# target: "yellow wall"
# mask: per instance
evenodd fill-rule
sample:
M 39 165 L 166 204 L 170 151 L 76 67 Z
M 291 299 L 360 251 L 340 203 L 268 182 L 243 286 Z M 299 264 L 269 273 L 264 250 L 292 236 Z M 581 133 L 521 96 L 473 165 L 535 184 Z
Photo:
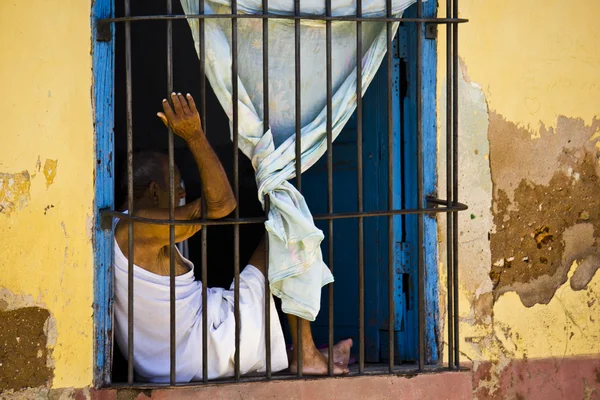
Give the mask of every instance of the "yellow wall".
M 92 249 L 94 148 L 91 96 L 92 77 L 90 49 L 90 2 L 77 0 L 63 1 L 0 1 L 0 72 L 2 135 L 0 154 L 0 288 L 6 306 L 14 308 L 24 305 L 37 305 L 48 309 L 55 323 L 49 330 L 49 342 L 53 349 L 54 375 L 52 387 L 82 387 L 92 384 L 93 325 L 92 320 L 93 278 L 93 253 Z
M 595 20 L 600 5 L 582 0 L 569 2 L 549 1 L 461 0 L 461 16 L 472 20 L 460 28 L 461 200 L 470 204 L 471 210 L 461 215 L 461 347 L 466 359 L 476 361 L 495 360 L 500 370 L 508 359 L 600 354 L 600 330 L 596 315 L 600 315 L 600 273 L 596 272 L 584 288 L 573 289 L 573 279 L 598 243 L 598 235 L 590 226 L 599 225 L 594 214 L 588 222 L 576 221 L 558 233 L 556 240 L 568 243 L 561 255 L 565 280 L 546 302 L 526 306 L 517 286 L 499 293 L 490 274 L 495 258 L 486 234 L 499 232 L 498 187 L 507 193 L 508 201 L 518 208 L 519 185 L 523 180 L 552 190 L 553 178 L 567 176 L 575 187 L 582 184 L 567 171 L 574 168 L 560 158 L 560 152 L 580 147 L 588 155 L 598 147 L 597 107 L 600 102 L 600 26 Z M 0 2 L 0 77 L 3 143 L 0 147 L 0 298 L 11 308 L 34 304 L 49 309 L 54 323 L 48 328 L 54 366 L 53 387 L 82 387 L 92 384 L 93 325 L 92 320 L 93 278 L 93 254 L 92 247 L 94 150 L 91 100 L 90 1 L 31 1 L 25 2 Z M 489 159 L 496 147 L 503 149 L 494 132 L 500 119 L 513 128 L 505 132 L 509 140 L 541 157 L 530 167 L 524 159 L 514 171 Z M 440 60 L 439 80 L 440 111 L 444 108 L 445 66 Z M 589 238 L 586 248 L 569 249 L 570 236 Z M 575 121 L 581 125 L 576 131 L 561 126 L 561 120 Z M 444 29 L 440 29 L 439 59 L 444 60 Z M 440 141 L 443 145 L 444 114 L 440 113 Z M 444 266 L 441 262 L 441 279 L 444 283 Z M 565 144 L 571 136 L 576 142 Z
M 498 375 L 510 359 L 542 358 L 600 354 L 600 279 L 598 251 L 598 215 L 587 212 L 596 208 L 600 127 L 598 120 L 600 97 L 600 25 L 596 20 L 600 4 L 583 0 L 570 1 L 460 0 L 460 16 L 471 20 L 459 27 L 460 84 L 460 200 L 470 205 L 470 210 L 460 216 L 460 322 L 462 361 L 499 361 L 491 369 Z M 554 236 L 548 247 L 531 252 L 547 252 L 550 264 L 558 269 L 517 284 L 503 284 L 502 277 L 518 276 L 505 265 L 505 271 L 499 268 L 513 252 L 521 261 L 529 250 L 522 250 L 533 238 L 535 227 L 547 225 Z M 444 145 L 446 67 L 445 62 L 445 28 L 441 28 L 438 46 L 439 56 L 438 90 L 439 106 L 439 144 Z M 440 180 L 443 188 L 445 176 L 444 154 L 439 153 Z M 592 275 L 585 288 L 576 284 L 581 275 Z M 522 238 L 523 248 L 510 245 L 511 235 Z M 581 210 L 579 218 L 570 219 L 566 210 Z M 525 276 L 532 265 L 530 254 L 529 265 L 518 264 Z M 493 390 L 497 382 L 492 381 L 479 383 Z M 556 222 L 556 215 L 564 215 L 569 221 Z M 588 190 L 596 196 L 576 196 Z M 514 218 L 529 219 L 521 226 Z M 442 261 L 440 269 L 443 283 L 445 266 Z M 444 249 L 441 245 L 441 260 L 445 261 Z M 444 220 L 439 233 L 445 235 Z M 440 15 L 445 15 L 444 7 L 440 7 Z
M 598 104 L 600 100 L 600 77 L 598 73 L 600 58 L 600 29 L 594 16 L 600 9 L 600 4 L 583 0 L 567 2 L 555 0 L 516 1 L 494 1 L 460 0 L 460 14 L 472 21 L 462 26 L 460 36 L 460 55 L 467 66 L 470 79 L 481 85 L 491 109 L 500 111 L 509 120 L 537 132 L 541 124 L 555 127 L 558 114 L 582 118 L 588 125 L 598 114 Z

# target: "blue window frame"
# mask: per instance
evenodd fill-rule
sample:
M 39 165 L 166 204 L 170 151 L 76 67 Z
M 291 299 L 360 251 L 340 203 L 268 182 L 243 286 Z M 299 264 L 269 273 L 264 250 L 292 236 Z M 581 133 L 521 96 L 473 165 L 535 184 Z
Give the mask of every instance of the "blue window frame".
M 97 388 L 110 382 L 110 374 L 112 351 L 112 276 L 113 235 L 111 229 L 104 229 L 100 215 L 100 210 L 114 208 L 114 190 L 113 137 L 114 115 L 114 30 L 100 29 L 96 21 L 114 16 L 114 5 L 112 0 L 94 0 L 91 17 L 93 56 L 93 88 L 94 120 L 96 159 L 95 180 L 95 218 L 94 241 L 95 260 L 94 289 L 94 337 L 95 341 L 94 358 L 94 384 Z
M 98 26 L 96 21 L 114 16 L 114 0 L 94 0 L 92 12 L 94 125 L 96 145 L 94 250 L 95 254 L 94 319 L 95 327 L 95 357 L 94 380 L 97 387 L 110 383 L 112 348 L 112 269 L 113 239 L 109 223 L 107 227 L 100 217 L 100 210 L 114 208 L 113 126 L 114 122 L 114 29 Z M 388 149 L 382 135 L 370 134 L 369 131 L 385 130 L 385 107 L 378 107 L 378 102 L 385 101 L 386 86 L 382 71 L 375 79 L 365 98 L 364 139 L 365 160 L 372 156 L 372 164 L 365 163 L 365 209 L 387 209 L 387 196 L 381 196 L 381 188 L 387 188 L 387 178 L 380 173 L 379 165 L 386 165 L 388 154 L 394 154 L 394 181 L 400 183 L 394 189 L 394 208 L 417 208 L 415 190 L 416 182 L 416 150 L 415 137 L 410 133 L 416 131 L 416 89 L 413 78 L 416 74 L 416 24 L 412 23 L 400 28 L 395 42 L 393 67 L 394 81 L 394 149 Z M 417 354 L 416 309 L 416 216 L 394 216 L 395 270 L 394 296 L 396 313 L 394 332 L 397 352 L 395 356 L 402 360 L 414 360 Z M 365 243 L 365 259 L 367 280 L 366 307 L 367 316 L 378 316 L 367 320 L 366 333 L 366 361 L 380 361 L 388 332 L 382 317 L 386 312 L 386 302 L 380 300 L 387 297 L 387 250 L 380 247 L 388 241 L 386 229 L 380 229 L 378 219 L 365 219 L 365 232 L 375 232 Z M 436 190 L 436 75 L 437 61 L 435 40 L 424 40 L 421 54 L 422 76 L 422 114 L 424 193 L 432 196 Z M 425 325 L 427 362 L 434 363 L 438 362 L 438 292 L 437 227 L 435 217 L 424 216 Z M 351 186 L 352 163 L 351 148 L 353 124 L 352 120 L 334 145 L 334 156 L 346 169 L 340 167 L 336 185 Z M 344 263 L 353 264 L 338 254 L 334 268 L 337 273 L 336 294 L 341 297 L 335 302 L 343 301 L 344 291 L 357 286 L 350 276 L 344 275 Z M 334 197 L 336 212 L 353 207 L 349 197 L 342 195 Z M 438 1 L 430 0 L 423 4 L 423 17 L 435 17 Z M 337 311 L 336 318 L 357 323 L 358 319 L 347 307 Z M 353 224 L 351 220 L 338 224 L 336 231 L 348 231 L 347 241 L 356 240 L 356 233 L 342 224 Z M 314 212 L 319 212 L 318 190 L 306 194 Z M 319 164 L 306 173 L 306 181 L 320 182 Z M 351 336 L 350 331 L 357 328 L 339 323 L 337 333 L 342 336 Z M 315 324 L 315 336 L 323 335 L 323 320 L 319 319 Z M 417 12 L 413 6 L 404 16 L 415 17 Z M 402 90 L 401 82 L 407 82 L 406 91 Z M 327 307 L 323 307 L 324 313 L 320 318 L 325 318 Z

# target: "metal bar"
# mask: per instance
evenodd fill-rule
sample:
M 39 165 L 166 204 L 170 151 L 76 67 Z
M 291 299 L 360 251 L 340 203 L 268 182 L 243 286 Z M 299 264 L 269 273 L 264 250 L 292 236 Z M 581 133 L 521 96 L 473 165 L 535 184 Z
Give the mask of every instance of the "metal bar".
M 272 375 L 271 354 L 271 322 L 270 324 L 271 314 L 270 303 L 271 295 L 268 277 L 269 259 L 269 244 L 268 237 L 265 232 L 265 308 L 265 323 L 266 327 L 265 332 L 266 354 L 265 353 L 266 361 L 266 365 L 265 367 L 267 380 L 271 379 Z M 265 215 L 268 215 L 270 208 L 270 198 L 268 194 L 265 197 Z
M 446 193 L 448 201 L 447 205 L 451 205 L 452 193 L 452 134 L 453 130 L 452 117 L 452 96 L 453 88 L 452 84 L 453 80 L 452 59 L 452 32 L 451 25 L 447 23 L 446 28 L 447 35 L 446 44 L 446 115 Z M 446 216 L 447 225 L 446 230 L 447 272 L 447 294 L 448 326 L 448 365 L 449 369 L 454 369 L 454 338 L 453 303 L 453 247 L 452 243 L 453 231 L 453 214 L 449 212 Z M 446 0 L 446 15 L 450 16 L 452 0 Z
M 207 268 L 208 270 L 207 261 L 207 233 L 208 226 L 203 226 L 201 232 L 201 240 L 202 254 L 201 258 L 202 302 L 202 375 L 202 379 L 204 383 L 208 382 L 208 342 L 207 337 L 208 333 L 207 306 Z M 202 215 L 206 217 L 206 201 L 203 195 L 202 204 Z
M 130 22 L 125 22 L 125 40 L 126 96 L 126 119 L 127 141 L 127 176 L 128 186 L 127 190 L 128 206 L 128 213 L 133 215 L 133 142 L 132 99 L 132 75 L 131 34 L 131 29 Z M 128 329 L 128 365 L 127 372 L 128 378 L 128 383 L 133 383 L 134 377 L 134 367 L 133 363 L 134 345 L 134 266 L 134 228 L 133 221 L 129 219 L 128 224 Z M 124 12 L 127 17 L 130 13 L 130 0 L 124 0 Z
M 176 266 L 175 263 L 175 226 L 171 225 L 169 231 L 169 255 L 170 289 L 170 381 L 173 386 L 176 382 L 176 316 L 175 287 Z M 168 135 L 169 179 L 169 215 L 170 219 L 174 219 L 175 196 L 174 157 L 174 136 L 172 131 L 169 127 Z M 173 50 L 172 21 L 167 21 L 167 89 L 168 93 L 173 93 Z M 172 0 L 167 0 L 167 11 L 170 15 L 172 11 Z
M 352 22 L 360 21 L 373 22 L 419 22 L 436 24 L 459 23 L 465 23 L 470 20 L 462 18 L 423 18 L 385 17 L 357 17 L 354 15 L 346 15 L 325 17 L 320 15 L 287 15 L 281 14 L 269 13 L 267 14 L 201 14 L 179 15 L 155 15 L 107 18 L 99 21 L 100 23 L 113 22 L 167 20 L 207 19 L 275 19 L 286 20 L 329 21 Z
M 133 216 L 112 210 L 107 209 L 100 212 L 103 217 L 115 217 L 120 219 L 160 225 L 174 225 L 178 226 L 191 225 L 209 226 L 226 225 L 239 225 L 263 223 L 267 220 L 265 217 L 251 217 L 234 219 L 208 220 L 197 219 L 183 220 L 168 220 L 156 219 Z M 365 217 L 382 217 L 392 215 L 411 215 L 435 213 L 444 213 L 468 210 L 468 206 L 457 202 L 454 206 L 416 209 L 405 209 L 377 211 L 357 212 L 326 214 L 317 214 L 313 216 L 313 220 L 343 219 Z M 446 200 L 437 200 L 428 199 L 429 202 L 437 204 L 446 204 Z
M 300 34 L 301 20 L 296 18 L 295 23 L 295 81 L 295 136 L 296 140 L 295 145 L 296 158 L 295 162 L 296 182 L 297 189 L 301 192 L 301 150 L 301 87 L 301 47 Z M 300 0 L 294 0 L 295 13 L 299 16 L 300 10 Z
M 358 212 L 363 213 L 363 158 L 362 101 L 362 59 L 363 55 L 362 38 L 362 23 L 359 19 L 356 23 L 356 40 L 357 58 L 356 71 L 357 76 L 356 83 L 356 97 L 357 101 L 356 112 L 357 162 L 357 206 Z M 365 317 L 364 313 L 365 309 L 364 276 L 364 221 L 362 217 L 358 217 L 358 271 L 359 333 L 359 374 L 364 374 L 365 336 Z M 357 0 L 356 7 L 356 18 L 362 17 L 362 0 Z
M 208 340 L 207 298 L 207 233 L 208 226 L 203 226 L 201 232 L 201 249 L 202 253 L 201 260 L 202 316 L 202 379 L 204 383 L 208 382 Z M 205 55 L 206 50 L 205 45 L 205 19 L 199 19 L 199 47 L 198 51 L 200 67 L 200 108 L 199 112 L 203 131 L 207 138 L 206 109 L 206 73 L 205 68 L 206 64 Z M 203 186 L 203 194 L 201 202 L 201 219 L 206 222 L 206 215 L 207 211 L 205 191 Z M 199 4 L 199 13 L 204 14 L 204 0 L 198 0 Z
M 327 183 L 328 187 L 327 191 L 328 203 L 327 209 L 329 214 L 333 214 L 333 157 L 332 116 L 333 114 L 332 103 L 332 23 L 329 19 L 326 23 L 326 82 L 327 112 L 326 130 L 327 136 Z M 330 283 L 328 289 L 328 372 L 331 377 L 334 373 L 334 356 L 333 352 L 334 340 L 334 284 Z M 334 272 L 334 262 L 333 219 L 328 219 L 328 261 L 329 267 L 332 273 Z M 326 8 L 326 16 L 331 16 L 331 0 L 325 0 Z
M 422 78 L 423 22 L 417 23 L 417 54 L 416 101 L 417 107 L 416 112 L 417 126 L 417 203 L 419 208 L 423 206 L 424 199 L 423 186 L 423 147 L 422 143 L 423 139 L 422 108 Z M 417 240 L 418 246 L 418 364 L 420 372 L 424 370 L 425 362 L 425 293 L 424 270 L 424 218 L 423 214 L 418 214 L 418 236 Z M 423 7 L 422 0 L 418 0 L 417 5 L 417 14 L 420 19 L 423 13 Z
M 458 76 L 459 72 L 458 59 L 458 25 L 454 23 L 453 30 L 453 94 L 453 188 L 453 195 L 452 197 L 453 205 L 458 202 Z M 454 350 L 455 366 L 459 368 L 460 364 L 459 316 L 458 295 L 458 213 L 453 212 L 453 276 L 454 336 Z M 458 17 L 458 0 L 454 0 L 453 7 L 453 16 Z
M 387 126 L 388 190 L 388 210 L 393 209 L 394 192 L 393 191 L 394 184 L 393 179 L 393 120 L 392 97 L 393 93 L 392 68 L 393 23 L 389 22 L 386 23 L 387 43 L 387 52 L 386 56 L 387 68 Z M 389 373 L 394 373 L 394 353 L 395 355 L 394 342 L 395 332 L 394 325 L 395 321 L 394 282 L 394 220 L 392 215 L 388 215 L 388 309 L 389 313 L 388 318 L 389 363 Z M 392 9 L 392 5 L 391 0 L 386 0 L 386 11 L 387 17 L 391 17 Z
M 301 141 L 301 50 L 300 35 L 301 19 L 295 19 L 295 107 L 295 152 L 296 182 L 297 190 L 301 193 Z M 303 371 L 302 336 L 302 321 L 298 316 L 297 327 L 297 349 L 295 349 L 297 356 L 297 376 L 302 378 Z M 295 16 L 300 16 L 300 0 L 294 0 L 294 10 Z
M 237 19 L 231 19 L 232 55 L 232 95 L 233 99 L 232 110 L 233 152 L 233 167 L 234 177 L 233 188 L 237 204 L 239 204 L 239 183 L 238 142 L 239 138 L 238 87 L 238 32 Z M 234 225 L 234 305 L 235 327 L 235 342 L 234 371 L 235 379 L 239 380 L 241 376 L 240 369 L 240 327 L 239 290 L 240 258 L 239 237 L 239 225 Z M 237 0 L 231 0 L 231 6 L 232 14 L 237 15 Z M 235 207 L 235 218 L 239 218 L 239 207 Z
M 265 367 L 266 373 L 266 379 L 271 379 L 272 372 L 271 369 L 271 335 L 270 312 L 271 310 L 270 305 L 271 295 L 268 277 L 269 265 L 269 244 L 267 232 L 265 230 L 265 320 L 266 330 L 265 328 L 266 358 L 266 363 Z M 269 129 L 269 123 L 270 119 L 269 114 L 269 87 L 268 48 L 269 34 L 268 30 L 269 19 L 262 19 L 263 49 L 263 130 L 265 134 Z M 270 210 L 270 196 L 267 194 L 264 201 L 265 218 L 267 218 Z M 268 0 L 263 0 L 263 15 L 268 14 Z

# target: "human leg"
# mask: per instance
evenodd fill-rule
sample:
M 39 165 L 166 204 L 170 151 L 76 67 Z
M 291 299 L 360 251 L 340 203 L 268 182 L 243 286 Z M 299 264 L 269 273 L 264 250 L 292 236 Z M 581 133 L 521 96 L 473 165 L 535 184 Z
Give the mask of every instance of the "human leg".
M 308 375 L 324 375 L 328 373 L 328 353 L 325 351 L 322 352 L 317 349 L 314 342 L 309 321 L 290 314 L 286 314 L 291 332 L 293 349 L 289 358 L 290 372 L 297 373 L 298 325 L 300 323 L 300 333 L 302 336 L 302 341 L 301 351 L 303 364 L 302 373 Z M 348 364 L 352 342 L 351 338 L 339 342 L 335 345 L 333 350 L 334 356 L 334 369 L 333 374 L 338 375 L 348 373 Z M 265 238 L 259 243 L 249 262 L 266 276 L 266 253 Z
M 302 345 L 300 350 L 302 355 L 302 372 L 306 375 L 324 375 L 328 373 L 328 359 L 327 355 L 317 349 L 314 342 L 309 321 L 290 314 L 287 314 L 291 332 L 293 349 L 290 353 L 289 362 L 291 373 L 297 373 L 298 345 L 298 324 L 300 324 L 300 333 L 302 336 Z M 352 341 L 350 338 L 337 343 L 334 347 L 334 360 L 333 371 L 334 375 L 339 375 L 348 373 L 348 363 Z

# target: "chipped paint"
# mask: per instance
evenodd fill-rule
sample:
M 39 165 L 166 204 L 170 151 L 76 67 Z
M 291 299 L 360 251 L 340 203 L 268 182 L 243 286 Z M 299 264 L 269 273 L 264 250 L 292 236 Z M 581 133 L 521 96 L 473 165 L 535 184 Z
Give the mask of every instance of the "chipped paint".
M 30 198 L 30 193 L 31 179 L 28 171 L 21 171 L 23 172 L 13 174 L 9 173 L 0 173 L 0 214 L 10 215 L 14 211 L 26 207 Z
M 57 171 L 58 160 L 46 159 L 45 163 L 44 164 L 44 174 L 46 181 L 46 188 L 50 187 L 53 184 Z
M 580 0 L 567 4 L 554 0 L 542 2 L 461 0 L 461 16 L 472 19 L 460 30 L 460 148 L 460 200 L 470 204 L 470 212 L 460 214 L 460 301 L 461 349 L 465 359 L 473 361 L 475 395 L 481 397 L 506 394 L 506 374 L 516 363 L 539 359 L 580 363 L 580 356 L 600 353 L 600 291 L 597 177 L 600 173 L 600 124 L 597 106 L 600 102 L 600 39 L 600 26 L 596 23 L 597 5 Z M 9 96 L 0 97 L 0 109 L 4 110 L 3 130 L 12 133 L 9 144 L 0 147 L 2 166 L 0 193 L 0 240 L 4 248 L 0 263 L 0 308 L 3 312 L 31 307 L 47 310 L 50 316 L 42 329 L 48 345 L 35 348 L 35 359 L 40 351 L 53 375 L 51 386 L 19 391 L 22 396 L 88 398 L 91 392 L 72 389 L 92 384 L 93 327 L 92 322 L 92 255 L 94 138 L 91 113 L 90 3 L 72 0 L 64 2 L 38 0 L 31 3 L 0 3 L 0 43 L 9 62 L 0 62 L 0 85 Z M 600 368 L 595 379 L 589 374 L 574 382 L 584 398 L 597 396 Z M 439 68 L 439 111 L 443 110 L 445 64 Z M 440 29 L 439 60 L 444 60 L 444 29 Z M 440 143 L 444 138 L 444 115 L 440 111 Z M 323 379 L 292 384 L 317 386 Z M 444 157 L 440 154 L 440 178 L 443 183 Z M 445 230 L 443 217 L 440 221 L 441 243 Z M 444 282 L 444 264 L 440 265 L 440 282 Z M 516 399 L 527 392 L 513 392 Z
M 459 243 L 461 243 L 460 256 L 477 267 L 465 276 L 461 277 L 461 285 L 475 298 L 491 291 L 492 285 L 488 278 L 491 253 L 487 235 L 493 228 L 493 219 L 489 212 L 492 205 L 492 185 L 489 159 L 485 156 L 489 153 L 488 126 L 488 109 L 481 86 L 464 78 L 464 66 L 460 64 L 459 92 L 463 95 L 459 97 L 459 126 L 468 128 L 461 132 L 461 140 L 459 144 L 459 155 L 461 162 L 459 170 L 459 192 L 462 198 L 470 199 L 468 213 L 459 213 Z M 440 127 L 438 134 L 439 149 L 445 148 L 446 120 L 442 112 L 445 108 L 445 84 L 440 84 L 438 115 L 438 123 Z M 446 194 L 445 177 L 446 153 L 443 151 L 438 154 L 439 193 Z M 439 272 L 445 276 L 444 263 L 446 259 L 444 246 L 440 246 L 441 267 Z M 439 218 L 439 234 L 444 237 L 446 230 L 446 218 Z M 440 277 L 440 283 L 446 282 L 444 277 Z M 440 288 L 445 292 L 443 283 Z M 471 171 L 477 171 L 476 175 Z
M 8 390 L 0 394 L 0 399 L 21 400 L 28 400 L 33 399 L 40 400 L 44 399 L 59 400 L 97 400 L 101 399 L 114 400 L 114 397 L 104 395 L 103 393 L 94 391 L 89 388 L 68 388 L 52 389 L 45 387 L 36 387 L 34 388 L 27 388 L 19 390 Z
M 534 183 L 535 175 L 530 172 L 514 190 L 512 203 L 499 184 L 495 184 L 494 211 L 495 231 L 490 238 L 493 260 L 513 258 L 513 262 L 498 267 L 493 265 L 490 274 L 497 297 L 508 291 L 517 291 L 524 305 L 529 306 L 550 301 L 556 291 L 567 279 L 567 273 L 573 261 L 600 255 L 600 251 L 595 238 L 600 238 L 600 199 L 597 195 L 598 179 L 594 166 L 593 155 L 586 152 L 564 148 L 557 157 L 563 158 L 561 165 L 566 163 L 572 166 L 557 169 L 547 185 Z M 507 152 L 501 147 L 490 154 Z M 552 154 L 548 153 L 546 158 L 551 158 Z M 570 174 L 564 170 L 576 171 Z M 493 127 L 490 123 L 490 136 Z M 576 181 L 573 176 L 580 176 Z
M 93 349 L 93 250 L 89 220 L 93 218 L 94 182 L 94 137 L 90 91 L 92 86 L 91 31 L 91 2 L 46 0 L 35 0 L 27 2 L 0 2 L 0 85 L 7 95 L 0 97 L 4 140 L 0 148 L 1 172 L 0 203 L 5 209 L 0 214 L 0 242 L 2 246 L 0 261 L 0 304 L 7 306 L 13 301 L 1 295 L 5 290 L 29 300 L 16 308 L 35 307 L 47 310 L 52 318 L 46 329 L 52 359 L 48 364 L 53 376 L 48 390 L 70 387 L 81 388 L 92 384 Z M 9 176 L 13 178 L 13 185 L 9 187 Z
M 56 344 L 56 321 L 46 308 L 31 296 L 17 294 L 0 287 L 0 324 L 3 328 L 0 333 L 0 393 L 7 391 L 19 391 L 30 386 L 47 388 L 51 386 L 54 364 L 53 351 Z
M 600 386 L 595 380 L 595 372 L 600 366 L 600 361 L 597 357 L 576 357 L 512 360 L 502 371 L 497 382 L 498 389 L 492 389 L 490 385 L 480 385 L 476 387 L 473 398 L 478 399 L 492 400 L 519 399 L 536 400 L 559 399 L 597 399 L 597 396 L 587 397 L 594 393 L 600 393 Z M 490 371 L 492 371 L 493 363 L 486 362 L 479 365 L 478 369 L 474 373 L 473 380 L 475 384 L 482 382 L 490 383 L 495 380 L 490 378 Z
M 600 28 L 593 20 L 598 6 L 582 1 L 570 2 L 566 14 L 563 1 L 533 2 L 463 0 L 460 5 L 460 16 L 471 20 L 460 29 L 459 120 L 459 200 L 469 204 L 470 212 L 459 214 L 460 320 L 462 358 L 474 363 L 474 398 L 537 398 L 536 393 L 548 393 L 535 378 L 521 381 L 522 367 L 532 360 L 545 360 L 540 365 L 553 365 L 567 359 L 571 365 L 581 364 L 581 370 L 568 376 L 561 372 L 561 379 L 571 379 L 567 386 L 557 383 L 546 387 L 562 390 L 569 385 L 581 398 L 597 396 L 598 384 L 583 366 L 586 361 L 580 357 L 600 354 L 600 272 L 600 201 L 597 196 L 600 179 L 600 120 L 597 105 L 600 100 L 600 76 L 596 71 L 600 61 Z M 442 61 L 438 70 L 439 148 L 444 149 L 445 127 L 445 65 Z M 445 58 L 445 35 L 441 29 L 438 49 L 441 61 Z M 440 251 L 444 252 L 445 218 L 440 218 Z M 445 177 L 445 154 L 440 153 L 439 173 L 441 182 Z M 439 268 L 444 283 L 445 264 Z M 443 290 L 440 305 L 445 304 Z
M 5 311 L 0 311 L 0 326 L 4 327 L 0 331 L 0 354 L 2 355 L 0 363 L 0 392 L 6 390 L 18 390 L 28 387 L 49 386 L 52 376 L 52 369 L 48 366 L 46 359 L 49 355 L 49 350 L 47 346 L 47 339 L 44 329 L 46 322 L 50 316 L 48 310 L 37 307 L 28 307 Z

